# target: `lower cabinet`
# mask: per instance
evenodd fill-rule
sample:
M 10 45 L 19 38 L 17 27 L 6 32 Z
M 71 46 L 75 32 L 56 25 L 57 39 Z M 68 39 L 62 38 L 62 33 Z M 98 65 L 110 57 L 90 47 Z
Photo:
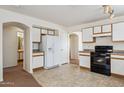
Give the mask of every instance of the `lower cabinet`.
M 44 56 L 34 56 L 33 59 L 32 63 L 33 69 L 36 68 L 43 67 L 44 60 Z
M 79 57 L 79 62 L 80 66 L 88 68 L 90 68 L 90 56 L 83 56 L 83 55 Z
M 115 74 L 124 75 L 124 60 L 118 59 L 111 59 L 111 72 Z

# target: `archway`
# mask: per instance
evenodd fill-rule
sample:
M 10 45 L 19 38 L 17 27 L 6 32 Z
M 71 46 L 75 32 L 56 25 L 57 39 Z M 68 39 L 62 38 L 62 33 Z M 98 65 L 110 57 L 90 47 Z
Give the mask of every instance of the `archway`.
M 23 59 L 23 69 L 28 72 L 31 73 L 32 73 L 32 46 L 31 48 L 32 44 L 32 43 L 30 35 L 30 28 L 26 25 L 22 23 L 18 22 L 7 22 L 3 23 L 3 41 L 4 41 L 5 37 L 4 36 L 4 29 L 7 27 L 15 27 L 20 29 L 24 31 L 24 51 L 23 55 L 24 53 L 23 57 L 24 61 Z M 6 42 L 3 42 L 3 50 L 3 55 L 6 55 L 4 54 L 10 55 L 14 54 L 13 53 L 13 52 L 8 53 L 10 52 L 7 53 L 9 54 L 5 53 L 4 53 L 5 51 L 4 50 L 8 48 L 7 46 L 6 48 L 4 43 Z M 7 64 L 7 59 L 6 62 L 5 61 L 6 57 L 7 56 L 3 56 L 3 65 L 5 63 Z M 10 59 L 15 59 L 14 57 L 12 58 L 11 57 L 12 56 L 8 56 L 11 58 Z M 14 47 L 9 47 L 10 50 L 12 50 L 10 49 Z M 15 65 L 16 67 L 16 64 Z
M 74 34 L 70 34 L 69 36 L 70 40 L 70 45 L 69 43 L 70 47 L 70 63 L 77 64 L 79 64 L 78 57 L 78 52 L 79 48 L 78 50 L 79 46 L 78 47 L 79 43 L 79 39 L 78 35 Z

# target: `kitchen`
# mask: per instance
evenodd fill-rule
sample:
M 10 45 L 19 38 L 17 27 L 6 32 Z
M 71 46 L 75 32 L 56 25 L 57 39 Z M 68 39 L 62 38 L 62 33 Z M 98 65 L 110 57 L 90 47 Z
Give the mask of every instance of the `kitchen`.
M 62 64 L 68 63 L 68 62 L 64 57 L 63 53 L 62 52 L 65 50 L 59 45 L 62 45 L 58 43 L 60 42 L 59 35 L 59 31 L 55 29 L 51 29 L 47 27 L 33 26 L 33 30 L 34 28 L 32 35 L 33 39 L 32 37 L 33 52 L 32 57 L 33 55 L 33 59 L 32 63 L 33 69 L 43 68 L 48 69 L 53 68 Z M 61 58 L 58 54 L 60 54 L 61 53 L 62 53 Z
M 67 87 L 74 86 L 124 86 L 124 81 L 119 76 L 123 77 L 124 72 L 123 68 L 124 64 L 123 62 L 124 58 L 123 51 L 124 53 L 124 39 L 123 34 L 124 24 L 123 19 L 124 21 L 124 16 L 120 14 L 119 16 L 113 17 L 113 12 L 110 12 L 110 19 L 108 15 L 104 14 L 104 8 L 102 5 L 96 6 L 57 6 L 58 8 L 62 9 L 66 8 L 70 11 L 76 10 L 78 9 L 85 12 L 85 7 L 89 11 L 90 15 L 82 13 L 83 16 L 76 20 L 68 21 L 70 23 L 66 23 L 66 26 L 60 25 L 45 21 L 34 18 L 24 15 L 19 14 L 18 12 L 20 12 L 25 8 L 27 9 L 26 12 L 23 14 L 26 14 L 31 11 L 28 11 L 27 10 L 31 10 L 36 9 L 39 14 L 39 9 L 44 12 L 46 10 L 49 14 L 52 10 L 51 9 L 52 7 L 55 12 L 56 6 L 20 6 L 22 7 L 14 6 L 9 6 L 1 7 L 4 9 L 0 9 L 1 17 L 1 24 L 6 23 L 9 21 L 12 22 L 14 19 L 14 23 L 24 25 L 21 27 L 25 26 L 26 30 L 28 29 L 25 40 L 27 41 L 26 46 L 26 53 L 24 49 L 24 53 L 25 65 L 22 69 L 26 71 L 27 73 L 32 75 L 32 78 L 37 81 L 39 85 L 48 87 L 53 86 L 69 86 Z M 78 60 L 79 63 L 74 62 L 74 64 L 71 63 L 70 55 L 75 56 L 74 60 Z M 74 24 L 72 21 L 80 21 L 81 19 L 85 22 L 79 24 L 81 25 Z M 63 22 L 64 17 L 57 12 L 62 12 L 57 10 L 56 10 L 59 17 Z M 74 45 L 72 44 L 76 44 L 74 53 L 70 53 Z M 70 40 L 70 35 L 76 36 L 75 42 L 74 39 Z M 115 10 L 120 8 L 120 6 L 113 6 Z M 93 15 L 93 11 L 99 9 L 99 11 L 95 11 L 96 16 Z M 82 14 L 78 10 L 77 17 Z M 120 12 L 123 12 L 123 5 L 122 7 Z M 2 33 L 2 24 L 1 26 L 1 35 Z M 119 14 L 116 10 L 114 13 Z M 98 21 L 94 19 L 98 17 Z M 1 75 L 3 75 L 3 67 Z M 1 80 L 1 81 L 5 78 L 1 77 Z M 64 13 L 69 13 L 64 10 Z M 97 79 L 97 82 L 92 80 Z M 101 18 L 105 16 L 104 20 Z M 42 12 L 39 15 L 43 15 Z M 119 78 L 115 78 L 116 75 Z M 88 16 L 90 18 L 85 18 Z M 87 20 L 90 19 L 90 22 Z M 72 46 L 70 43 L 71 40 Z M 18 7 L 17 9 L 16 11 L 16 7 Z M 68 14 L 70 16 L 66 20 L 71 16 Z M 5 61 L 0 61 L 3 62 Z
M 111 66 L 110 64 L 111 73 L 115 75 L 115 74 L 118 75 L 122 75 L 122 76 L 124 75 L 124 71 L 123 68 L 124 64 L 123 60 L 124 56 L 123 55 L 124 51 L 123 47 L 120 47 L 124 45 L 123 40 L 124 42 L 124 36 L 123 38 L 124 31 L 123 33 L 124 26 L 124 22 L 119 22 L 117 23 L 109 24 L 97 26 L 87 28 L 83 29 L 82 28 L 83 36 L 83 41 L 84 51 L 80 51 L 79 53 L 80 57 L 80 65 L 81 67 L 85 67 L 90 69 L 91 67 L 91 63 L 92 63 L 90 59 L 92 55 L 90 54 L 91 52 L 96 51 L 95 48 L 95 46 L 102 46 L 100 47 L 108 46 L 112 46 L 113 48 L 111 53 L 110 54 L 110 62 Z

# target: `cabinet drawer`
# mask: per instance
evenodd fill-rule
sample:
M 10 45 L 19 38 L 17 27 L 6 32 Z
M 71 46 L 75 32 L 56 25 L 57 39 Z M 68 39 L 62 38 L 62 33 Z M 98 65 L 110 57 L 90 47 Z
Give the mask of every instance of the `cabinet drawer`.
M 33 57 L 33 62 L 32 60 L 33 63 L 32 64 L 33 68 L 43 67 L 43 56 L 35 56 L 37 57 Z

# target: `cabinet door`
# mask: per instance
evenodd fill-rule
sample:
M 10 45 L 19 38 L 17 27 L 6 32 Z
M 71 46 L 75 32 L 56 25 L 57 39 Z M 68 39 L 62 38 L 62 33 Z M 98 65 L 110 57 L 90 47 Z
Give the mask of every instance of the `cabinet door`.
M 79 57 L 80 61 L 79 59 L 80 63 L 79 61 L 80 66 L 90 68 L 90 56 L 81 56 Z
M 98 27 L 94 27 L 94 34 L 97 33 L 101 33 L 102 31 L 101 30 L 101 26 L 96 26 Z
M 45 29 L 41 29 L 41 34 L 47 34 L 47 30 Z
M 37 57 L 33 57 L 32 65 L 34 69 L 35 68 L 43 67 L 43 61 L 44 63 L 43 59 L 43 56 L 35 56 Z
M 33 28 L 32 35 L 32 42 L 40 42 L 40 29 L 37 28 Z
M 112 37 L 113 41 L 124 41 L 124 23 L 115 23 L 117 24 L 113 24 L 113 26 Z
M 124 60 L 115 59 L 111 59 L 111 72 L 117 74 L 124 75 Z
M 50 31 L 49 29 L 48 34 L 49 35 L 54 35 L 54 31 Z
M 86 28 L 88 29 L 83 29 L 83 42 L 93 42 L 93 28 Z
M 109 25 L 104 25 L 102 26 L 102 30 L 103 34 L 105 32 L 111 32 L 112 28 L 111 24 Z

